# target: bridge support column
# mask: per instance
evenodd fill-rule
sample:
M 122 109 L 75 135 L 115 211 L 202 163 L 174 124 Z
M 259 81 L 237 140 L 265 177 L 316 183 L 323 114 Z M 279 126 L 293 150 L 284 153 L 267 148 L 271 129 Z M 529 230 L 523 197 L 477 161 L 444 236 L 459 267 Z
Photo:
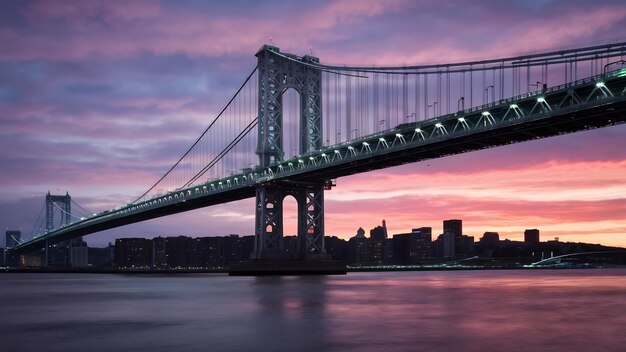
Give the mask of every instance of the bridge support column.
M 279 187 L 265 187 L 261 186 L 256 188 L 255 248 L 251 256 L 252 259 L 285 259 L 283 252 L 283 227 L 282 220 L 283 214 L 282 209 L 282 205 L 285 194 Z
M 296 184 L 292 185 L 259 186 L 256 191 L 256 226 L 255 247 L 250 259 L 328 259 L 324 247 L 324 205 L 323 201 L 324 185 L 305 185 Z M 284 252 L 283 243 L 283 200 L 288 195 L 294 196 L 298 205 L 297 253 L 295 257 Z
M 321 186 L 316 189 L 308 189 L 302 190 L 298 196 L 298 253 L 301 258 L 306 259 L 330 259 L 326 253 L 324 246 L 324 191 Z

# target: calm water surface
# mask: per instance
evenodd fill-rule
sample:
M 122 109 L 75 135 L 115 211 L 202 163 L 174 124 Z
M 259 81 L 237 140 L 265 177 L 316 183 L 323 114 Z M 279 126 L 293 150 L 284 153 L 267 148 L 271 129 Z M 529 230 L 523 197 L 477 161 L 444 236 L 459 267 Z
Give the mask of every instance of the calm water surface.
M 626 269 L 592 269 L 582 270 L 413 272 L 377 273 L 352 273 L 346 276 L 253 278 L 216 275 L 162 275 L 46 274 L 0 274 L 0 351 L 332 351 L 626 351 Z

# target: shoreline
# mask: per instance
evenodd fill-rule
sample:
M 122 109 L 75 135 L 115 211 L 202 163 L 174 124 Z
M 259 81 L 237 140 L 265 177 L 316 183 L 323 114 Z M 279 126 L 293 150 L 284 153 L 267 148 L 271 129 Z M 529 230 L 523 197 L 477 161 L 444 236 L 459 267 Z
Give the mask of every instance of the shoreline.
M 90 274 L 118 274 L 141 275 L 145 274 L 154 275 L 165 274 L 165 275 L 188 274 L 228 274 L 228 269 L 188 269 L 166 270 L 152 270 L 148 269 L 136 270 L 100 269 L 67 269 L 53 268 L 49 269 L 35 268 L 31 269 L 27 268 L 4 268 L 0 270 L 0 274 L 21 273 L 51 273 Z M 596 265 L 592 266 L 572 266 L 550 267 L 491 267 L 487 268 L 473 267 L 427 268 L 348 268 L 347 273 L 368 272 L 395 272 L 418 271 L 490 271 L 513 270 L 564 270 L 568 269 L 572 270 L 583 269 L 613 269 L 626 268 L 626 266 L 612 265 Z

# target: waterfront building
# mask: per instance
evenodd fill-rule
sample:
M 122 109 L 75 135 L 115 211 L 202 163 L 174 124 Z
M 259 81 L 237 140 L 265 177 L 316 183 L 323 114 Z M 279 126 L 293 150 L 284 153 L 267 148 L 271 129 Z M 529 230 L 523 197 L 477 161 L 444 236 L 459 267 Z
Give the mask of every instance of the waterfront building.
M 121 238 L 115 240 L 115 267 L 122 269 L 146 269 L 150 267 L 152 254 L 152 240 L 143 238 Z

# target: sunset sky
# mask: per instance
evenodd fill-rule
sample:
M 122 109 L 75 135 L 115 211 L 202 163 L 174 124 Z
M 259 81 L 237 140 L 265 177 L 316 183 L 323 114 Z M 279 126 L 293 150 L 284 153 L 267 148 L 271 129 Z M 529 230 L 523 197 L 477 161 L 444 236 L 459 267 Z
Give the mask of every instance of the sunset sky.
M 28 239 L 47 192 L 66 194 L 67 190 L 80 205 L 95 213 L 121 205 L 142 193 L 188 148 L 227 101 L 256 63 L 255 52 L 270 40 L 283 51 L 301 55 L 313 52 L 323 63 L 361 65 L 402 65 L 440 63 L 493 58 L 598 44 L 626 41 L 626 5 L 623 0 L 609 1 L 511 1 L 495 0 L 457 1 L 232 1 L 6 1 L 0 2 L 0 228 L 20 229 Z M 544 241 L 558 236 L 561 241 L 589 242 L 626 247 L 626 126 L 622 125 L 449 157 L 338 179 L 336 188 L 326 193 L 326 233 L 348 239 L 362 226 L 367 231 L 386 219 L 390 234 L 409 232 L 413 227 L 432 226 L 434 236 L 442 232 L 442 219 L 463 218 L 464 233 L 479 239 L 485 231 L 498 231 L 502 238 L 521 240 L 525 228 L 539 228 Z M 118 228 L 86 237 L 89 245 L 101 246 L 117 237 L 143 236 L 252 234 L 254 230 L 254 201 L 249 199 Z M 287 200 L 286 233 L 295 232 L 295 200 Z

